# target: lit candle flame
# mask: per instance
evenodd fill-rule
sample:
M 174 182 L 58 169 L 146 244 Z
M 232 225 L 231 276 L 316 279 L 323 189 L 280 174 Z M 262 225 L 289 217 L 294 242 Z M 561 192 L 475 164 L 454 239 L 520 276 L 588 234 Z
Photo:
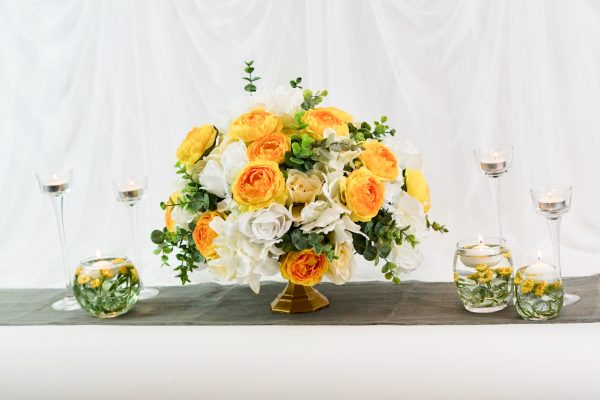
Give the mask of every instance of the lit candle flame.
M 53 173 L 52 176 L 52 180 L 57 180 L 58 178 L 56 173 Z
M 130 185 L 130 186 L 134 185 L 134 181 L 128 178 L 127 181 L 128 181 L 128 185 Z
M 497 160 L 497 159 L 499 155 L 497 152 L 493 152 L 492 154 L 492 158 L 495 160 Z
M 538 250 L 537 254 L 537 258 L 539 262 L 540 260 L 541 262 L 542 252 Z
M 479 234 L 478 239 L 480 244 L 484 243 L 483 242 L 483 238 L 481 234 Z

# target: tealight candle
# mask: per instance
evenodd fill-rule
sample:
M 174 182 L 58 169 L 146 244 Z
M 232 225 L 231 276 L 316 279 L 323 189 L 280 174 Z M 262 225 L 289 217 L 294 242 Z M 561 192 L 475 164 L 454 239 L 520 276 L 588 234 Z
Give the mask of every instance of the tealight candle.
M 142 197 L 143 193 L 143 189 L 142 186 L 137 184 L 131 180 L 128 180 L 126 184 L 118 187 L 117 190 L 117 196 L 119 201 L 127 201 L 136 200 Z
M 507 166 L 507 158 L 497 152 L 493 152 L 490 158 L 480 160 L 480 166 L 484 173 L 495 174 L 501 173 L 506 170 Z
M 540 197 L 538 200 L 538 206 L 539 210 L 544 211 L 554 211 L 552 212 L 560 211 L 567 206 L 565 197 L 548 192 L 546 196 Z
M 53 174 L 52 178 L 42 181 L 41 186 L 43 192 L 53 194 L 61 194 L 65 192 L 69 189 L 69 182 L 66 180 L 57 178 L 57 174 Z
M 465 250 L 465 254 L 460 256 L 461 262 L 466 266 L 474 268 L 478 265 L 484 264 L 490 267 L 494 266 L 501 261 L 501 255 L 498 254 L 498 249 L 483 243 L 483 239 L 480 234 L 478 244 L 470 248 Z

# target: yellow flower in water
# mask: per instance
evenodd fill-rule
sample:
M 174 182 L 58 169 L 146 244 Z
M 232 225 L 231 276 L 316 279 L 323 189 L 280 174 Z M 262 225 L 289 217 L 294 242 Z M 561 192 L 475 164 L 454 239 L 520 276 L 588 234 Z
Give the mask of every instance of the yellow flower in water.
M 488 269 L 487 265 L 485 264 L 479 264 L 474 268 L 479 272 L 483 272 Z
M 99 279 L 93 279 L 92 281 L 91 279 L 90 286 L 92 288 L 98 288 L 101 284 L 101 280 Z
M 83 271 L 83 269 L 80 265 L 75 271 L 75 276 L 79 276 Z
M 79 275 L 77 279 L 77 283 L 81 285 L 85 285 L 86 283 L 90 282 L 91 279 L 89 275 Z
M 487 269 L 484 271 L 479 273 L 479 282 L 482 283 L 486 283 L 490 282 L 493 278 L 494 277 L 494 273 L 491 269 Z
M 502 267 L 500 268 L 496 268 L 495 270 L 497 274 L 503 277 L 509 277 L 512 273 L 512 268 L 510 267 Z
M 131 269 L 131 280 L 133 283 L 137 283 L 139 281 L 139 277 L 138 273 L 136 269 Z
M 559 279 L 558 281 L 553 282 L 549 284 L 549 289 L 555 290 L 560 288 L 562 287 L 562 283 Z
M 522 284 L 521 288 L 521 292 L 524 294 L 526 294 L 532 291 L 535 285 L 535 281 L 530 279 L 526 279 Z
M 108 269 L 102 269 L 100 272 L 103 277 L 109 279 L 113 278 L 114 276 L 114 274 L 112 270 Z
M 474 273 L 468 276 L 467 278 L 471 280 L 478 280 L 479 276 L 479 273 L 475 272 L 477 273 Z
M 538 282 L 537 284 L 534 292 L 536 296 L 541 297 L 545 292 L 548 286 L 549 285 L 545 282 Z
M 519 285 L 523 283 L 522 277 L 519 272 L 517 272 L 514 279 L 514 284 L 518 286 Z
M 124 265 L 119 268 L 119 273 L 123 275 L 127 275 L 129 272 L 129 265 Z
M 512 258 L 511 252 L 509 251 L 508 251 L 504 253 L 503 256 L 508 259 L 511 258 Z
M 454 274 L 454 281 L 455 283 L 458 282 L 459 278 L 459 273 L 455 271 Z
M 115 264 L 119 264 L 125 261 L 123 258 L 116 258 L 111 261 Z

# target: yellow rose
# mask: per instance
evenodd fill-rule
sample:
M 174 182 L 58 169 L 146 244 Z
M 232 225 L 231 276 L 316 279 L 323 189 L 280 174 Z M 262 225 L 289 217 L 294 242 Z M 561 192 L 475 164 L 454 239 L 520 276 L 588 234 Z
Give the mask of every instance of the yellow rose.
M 430 196 L 429 187 L 427 182 L 423 174 L 420 170 L 410 169 L 405 169 L 405 182 L 408 194 L 419 201 L 423 206 L 425 214 L 430 210 Z
M 210 228 L 209 223 L 216 217 L 221 215 L 215 211 L 208 211 L 201 215 L 199 219 L 196 222 L 196 226 L 193 232 L 192 236 L 197 248 L 204 258 L 208 260 L 219 258 L 212 240 L 217 237 L 217 234 L 214 230 Z
M 352 122 L 352 118 L 350 115 L 343 111 L 333 107 L 329 107 L 327 108 L 316 108 L 306 111 L 302 117 L 301 121 L 308 124 L 307 130 L 310 135 L 316 139 L 321 140 L 323 137 L 325 129 L 330 128 L 334 130 L 337 136 L 348 136 L 349 132 L 347 123 Z
M 320 282 L 327 271 L 329 264 L 327 258 L 324 254 L 318 255 L 311 249 L 307 249 L 299 252 L 290 252 L 285 255 L 280 264 L 280 271 L 283 278 L 288 280 L 294 284 L 306 286 L 313 286 Z
M 282 165 L 285 160 L 285 153 L 291 149 L 291 141 L 288 135 L 286 135 L 280 132 L 276 132 L 263 136 L 250 144 L 247 150 L 247 154 L 249 161 L 256 161 L 260 160 L 265 161 L 272 161 Z
M 305 204 L 314 201 L 316 196 L 322 192 L 322 187 L 323 183 L 319 177 L 318 174 L 314 173 L 308 175 L 298 170 L 290 169 L 288 172 L 288 177 L 286 181 L 286 185 L 289 195 L 288 202 L 289 204 L 296 203 L 301 203 Z
M 279 168 L 278 164 L 272 161 L 254 161 L 247 164 L 241 171 L 236 178 L 232 186 L 233 199 L 244 209 L 253 210 L 266 207 L 275 202 L 284 205 L 287 198 L 285 180 L 283 175 Z
M 252 142 L 266 135 L 277 132 L 281 132 L 283 128 L 283 121 L 275 115 L 259 107 L 252 110 L 240 116 L 231 123 L 229 127 L 229 134 L 233 137 L 248 142 Z
M 393 180 L 397 178 L 399 174 L 398 162 L 396 157 L 390 149 L 378 141 L 376 140 L 367 140 L 362 143 L 364 149 L 358 158 L 363 162 L 364 166 L 372 172 L 382 180 Z
M 217 133 L 217 131 L 213 125 L 204 125 L 200 127 L 194 127 L 191 131 L 187 133 L 186 137 L 182 143 L 181 143 L 176 152 L 177 159 L 189 169 L 194 165 L 215 142 Z
M 341 182 L 342 199 L 348 208 L 352 211 L 351 220 L 365 222 L 370 221 L 373 217 L 377 215 L 384 201 L 384 195 L 385 191 L 383 183 L 370 171 L 364 167 L 355 170 L 346 178 Z
M 182 196 L 176 191 L 171 194 L 166 202 L 167 206 L 165 210 L 165 225 L 168 231 L 173 232 L 175 231 L 175 222 L 172 217 L 173 205 L 177 203 L 178 199 Z

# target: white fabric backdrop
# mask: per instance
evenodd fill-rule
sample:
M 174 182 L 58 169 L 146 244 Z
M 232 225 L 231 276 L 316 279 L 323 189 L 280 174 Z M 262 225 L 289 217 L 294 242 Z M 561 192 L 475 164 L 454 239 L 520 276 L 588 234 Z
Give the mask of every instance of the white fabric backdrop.
M 504 143 L 515 145 L 515 166 L 504 182 L 505 233 L 518 264 L 530 261 L 538 250 L 551 254 L 543 219 L 534 214 L 527 189 L 548 182 L 566 182 L 574 185 L 573 209 L 563 222 L 563 269 L 567 275 L 595 274 L 600 258 L 600 215 L 597 211 L 600 138 L 600 79 L 600 2 L 586 1 L 325 1 L 101 1 L 0 1 L 0 180 L 3 196 L 0 250 L 0 287 L 62 285 L 59 249 L 50 201 L 38 192 L 33 173 L 44 166 L 65 164 L 75 170 L 76 185 L 66 201 L 66 227 L 72 263 L 95 252 L 130 252 L 126 212 L 111 196 L 110 176 L 136 170 L 148 174 L 151 188 L 139 211 L 143 253 L 149 284 L 177 284 L 170 270 L 160 268 L 148 237 L 150 231 L 163 225 L 162 212 L 157 204 L 172 191 L 174 150 L 191 126 L 213 121 L 234 97 L 243 96 L 241 74 L 243 60 L 254 58 L 261 86 L 275 86 L 301 75 L 308 86 L 330 90 L 328 101 L 359 117 L 370 120 L 385 114 L 401 134 L 410 136 L 424 154 L 431 187 L 434 219 L 446 223 L 452 232 L 442 237 L 434 233 L 423 247 L 425 254 L 423 266 L 406 278 L 449 281 L 454 243 L 462 237 L 495 232 L 495 220 L 487 180 L 476 171 L 471 150 L 479 144 Z M 357 278 L 379 278 L 378 269 L 362 261 Z M 195 274 L 195 281 L 210 279 L 206 272 Z

